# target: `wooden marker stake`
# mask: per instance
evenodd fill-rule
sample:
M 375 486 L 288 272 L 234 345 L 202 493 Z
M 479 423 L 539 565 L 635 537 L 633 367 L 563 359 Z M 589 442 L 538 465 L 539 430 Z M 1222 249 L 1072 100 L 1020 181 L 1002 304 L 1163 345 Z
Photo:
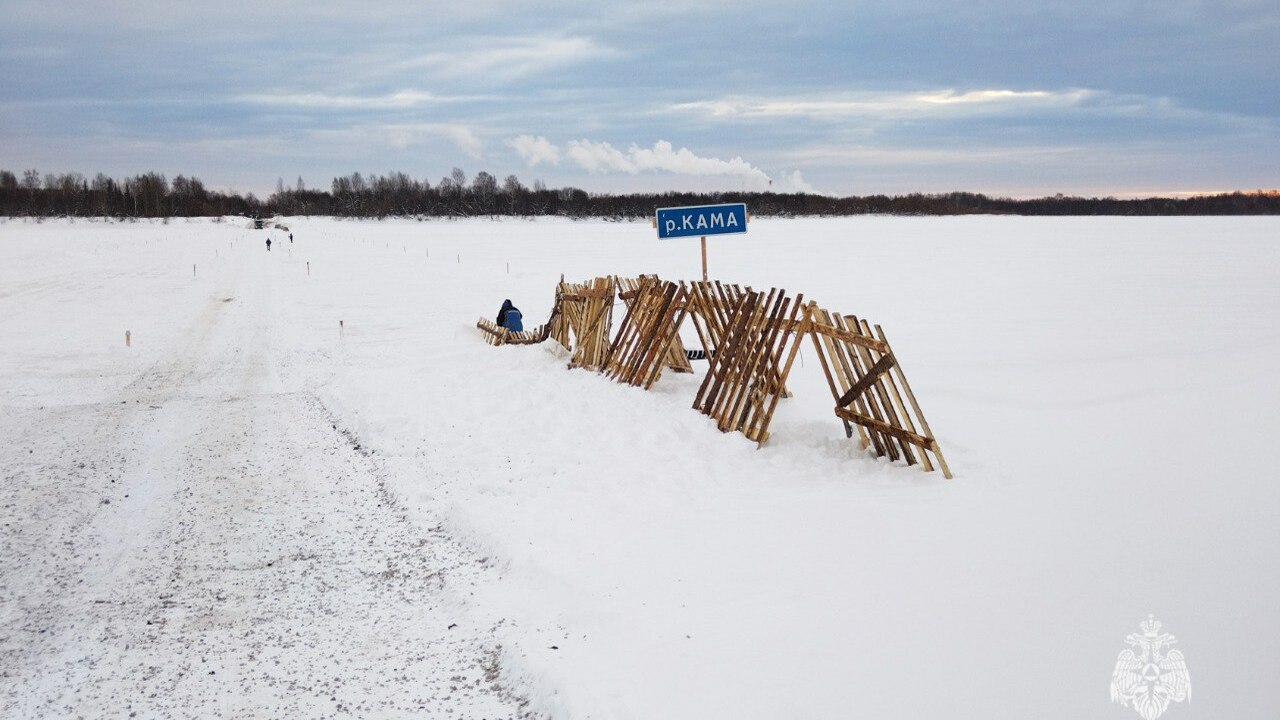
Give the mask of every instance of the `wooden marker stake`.
M 125 335 L 125 339 L 126 347 L 131 347 L 131 332 L 128 330 L 126 330 Z
M 702 276 L 703 282 L 708 282 L 707 259 L 707 253 L 706 236 L 701 236 Z
M 307 275 L 310 276 L 310 264 L 307 260 L 306 265 Z

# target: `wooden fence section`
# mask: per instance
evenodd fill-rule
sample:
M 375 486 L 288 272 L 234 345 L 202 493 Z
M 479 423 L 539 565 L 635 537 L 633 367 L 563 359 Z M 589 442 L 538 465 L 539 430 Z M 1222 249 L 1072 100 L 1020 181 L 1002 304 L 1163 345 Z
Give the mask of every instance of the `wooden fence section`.
M 555 297 L 552 315 L 548 323 L 548 336 L 556 341 L 567 351 L 572 351 L 572 346 L 569 323 L 565 313 L 563 298 L 565 282 L 562 274 L 560 280 L 556 287 Z
M 879 456 L 921 465 L 926 472 L 934 469 L 930 453 L 948 480 L 952 475 L 901 368 L 881 328 L 876 324 L 874 336 L 867 321 L 831 313 L 811 303 L 805 309 L 805 323 L 835 402 L 835 413 L 844 423 L 847 436 L 852 437 L 855 427 L 864 445 Z
M 615 278 L 618 288 L 618 296 L 624 303 L 629 314 L 631 312 L 633 301 L 646 280 L 660 281 L 657 275 L 642 275 L 636 278 Z M 667 368 L 679 373 L 690 373 L 694 372 L 678 334 L 679 325 L 677 325 L 676 340 L 671 343 L 665 357 L 665 363 Z M 625 318 L 622 326 L 626 324 Z
M 768 426 L 785 387 L 785 381 L 797 353 L 803 334 L 795 332 L 803 325 L 798 321 L 803 295 L 792 300 L 783 290 L 773 289 L 766 295 L 748 288 L 724 317 L 716 319 L 721 323 L 713 354 L 709 358 L 710 366 L 695 398 L 693 407 L 716 421 L 717 426 L 722 432 L 740 431 L 759 446 L 769 439 Z M 783 364 L 779 367 L 778 362 L 793 335 L 795 340 Z M 718 292 L 720 300 L 727 302 L 732 295 Z M 693 283 L 708 291 L 707 283 Z
M 672 282 L 662 281 L 656 277 L 648 276 L 640 278 L 628 304 L 627 311 L 618 333 L 611 346 L 603 373 L 616 381 L 648 389 L 652 387 L 669 361 L 671 348 L 679 348 L 683 359 L 683 352 L 679 339 L 679 331 L 687 311 L 683 288 Z
M 686 289 L 690 311 L 690 316 L 707 358 L 710 362 L 722 344 L 731 324 L 731 320 L 746 292 L 739 285 L 722 285 L 719 281 L 709 282 L 691 282 Z M 767 357 L 767 372 L 778 382 L 780 355 Z M 782 397 L 791 397 L 790 393 L 782 381 Z
M 612 277 L 601 277 L 582 284 L 560 283 L 558 294 L 560 309 L 566 323 L 573 336 L 572 349 L 573 355 L 569 364 L 570 368 L 602 369 L 609 353 L 612 328 L 612 312 L 615 289 Z
M 485 340 L 488 344 L 496 346 L 507 345 L 518 345 L 537 344 L 546 340 L 549 334 L 550 323 L 538 327 L 533 329 L 519 332 L 513 332 L 504 327 L 499 326 L 487 318 L 480 318 L 476 326 L 480 329 Z
M 736 308 L 743 294 L 741 287 L 734 285 L 722 285 L 719 281 L 709 282 L 690 282 L 686 288 L 690 310 L 690 316 L 707 359 L 711 360 L 722 343 L 729 325 L 729 318 Z

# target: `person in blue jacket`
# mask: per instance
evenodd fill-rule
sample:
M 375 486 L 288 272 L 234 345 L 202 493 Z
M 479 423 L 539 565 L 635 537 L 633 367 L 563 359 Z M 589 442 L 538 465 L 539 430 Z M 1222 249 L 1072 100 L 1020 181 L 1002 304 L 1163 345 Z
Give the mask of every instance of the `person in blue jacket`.
M 496 324 L 513 332 L 523 332 L 522 319 L 522 314 L 512 303 L 508 298 L 503 303 L 497 317 Z

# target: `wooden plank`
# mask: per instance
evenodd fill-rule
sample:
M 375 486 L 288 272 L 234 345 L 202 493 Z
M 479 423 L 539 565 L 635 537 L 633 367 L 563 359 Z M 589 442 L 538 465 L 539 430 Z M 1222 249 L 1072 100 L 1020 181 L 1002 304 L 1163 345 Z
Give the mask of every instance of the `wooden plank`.
M 656 382 L 664 368 L 671 365 L 678 371 L 692 372 L 679 341 L 679 332 L 689 304 L 686 300 L 685 285 L 661 280 L 657 275 L 644 275 L 637 278 L 615 278 L 617 285 L 624 289 L 618 294 L 629 298 L 624 300 L 627 310 L 621 327 L 611 346 L 604 370 L 605 374 L 616 381 L 649 389 Z
M 612 310 L 614 287 L 612 278 L 596 278 L 584 284 L 561 283 L 561 296 L 566 318 L 573 335 L 573 354 L 569 368 L 584 368 L 600 370 L 610 348 L 609 340 L 612 323 Z
M 852 343 L 861 347 L 881 353 L 890 352 L 887 344 L 872 338 L 851 332 L 844 328 L 828 325 L 815 326 L 814 331 L 834 339 Z
M 772 320 L 780 320 L 792 305 L 792 299 L 787 297 L 784 290 L 779 290 L 778 298 L 750 340 L 755 347 L 752 370 L 747 377 L 741 411 L 735 410 L 736 421 L 743 432 L 751 439 L 758 441 L 761 435 L 758 423 L 763 413 L 767 400 L 776 384 L 776 371 L 773 364 L 774 346 L 780 328 Z
M 717 340 L 716 350 L 714 354 L 708 358 L 710 366 L 696 395 L 693 407 L 709 415 L 716 394 L 723 381 L 725 370 L 731 362 L 735 351 L 725 340 L 725 336 L 731 336 L 737 325 L 746 322 L 746 312 L 742 311 L 749 299 L 745 296 L 738 302 L 738 308 L 733 312 L 734 321 Z
M 847 387 L 851 387 L 864 373 L 864 359 L 860 352 L 860 347 L 853 343 L 844 343 L 832 338 L 834 353 L 847 374 Z M 891 437 L 868 428 L 868 434 L 877 455 L 889 457 L 894 460 L 898 459 L 898 452 Z M 861 396 L 855 400 L 855 405 L 864 415 L 881 418 L 874 396 Z M 833 314 L 830 318 L 834 328 L 843 329 L 843 319 L 837 314 Z M 865 364 L 870 365 L 871 361 L 867 360 Z
M 847 407 L 873 384 L 887 371 L 894 365 L 894 356 L 890 353 L 884 355 L 868 370 L 866 375 L 861 378 L 835 402 L 838 407 Z
M 767 437 L 767 426 L 759 426 L 770 398 L 775 394 L 780 396 L 786 394 L 785 381 L 779 368 L 779 359 L 786 346 L 786 339 L 790 336 L 795 326 L 794 319 L 803 296 L 794 299 L 785 297 L 785 290 L 781 290 L 780 294 L 783 300 L 778 310 L 771 317 L 775 322 L 766 321 L 762 328 L 765 334 L 761 346 L 762 355 L 760 368 L 755 379 L 756 388 L 743 419 L 744 431 L 756 428 L 762 437 Z M 784 315 L 789 315 L 789 319 L 784 319 Z
M 746 339 L 750 348 L 749 364 L 747 370 L 740 383 L 740 389 L 730 411 L 730 423 L 734 429 L 746 431 L 756 410 L 762 404 L 764 393 L 768 392 L 770 374 L 770 361 L 773 355 L 770 343 L 773 332 L 769 330 L 769 320 L 785 312 L 790 303 L 783 290 L 773 290 L 778 294 L 774 302 L 765 304 L 766 314 L 762 315 L 751 335 Z
M 808 316 L 805 314 L 799 318 L 799 322 L 791 324 L 795 331 L 791 349 L 784 364 L 781 369 L 778 383 L 771 394 L 768 405 L 759 421 L 756 433 L 757 448 L 761 447 L 769 438 L 768 428 L 778 404 L 783 394 L 783 389 L 804 338 L 807 327 Z M 796 320 L 803 302 L 803 294 L 796 297 L 792 306 L 791 320 Z M 792 334 L 788 332 L 783 337 L 779 347 L 784 347 Z
M 570 301 L 578 301 L 608 299 L 612 299 L 613 295 L 612 289 L 608 288 L 583 288 L 574 292 L 566 293 L 563 298 Z
M 808 324 L 808 335 L 811 340 L 834 401 L 838 399 L 840 395 L 831 367 L 823 350 L 822 341 L 830 342 L 829 338 L 819 339 L 822 335 L 813 331 L 813 327 L 816 322 L 817 306 L 812 300 L 805 308 L 805 319 Z M 846 433 L 846 437 L 852 438 L 854 426 L 846 420 L 842 420 Z M 862 443 L 864 448 L 869 446 L 864 429 L 859 426 L 858 431 L 862 434 Z
M 726 402 L 721 406 L 720 413 L 723 425 L 722 429 L 731 430 L 738 430 L 738 413 L 743 401 L 751 389 L 760 350 L 760 339 L 763 324 L 771 312 L 776 312 L 776 305 L 782 301 L 783 297 L 776 289 L 772 289 L 764 303 L 760 304 L 758 311 L 752 313 L 752 317 L 746 331 L 739 339 L 742 348 L 741 361 L 734 375 L 730 391 L 726 396 Z M 775 310 L 770 310 L 771 305 Z
M 656 362 L 658 358 L 653 356 L 653 347 L 661 328 L 661 321 L 672 298 L 667 286 L 674 287 L 671 283 L 662 284 L 655 282 L 645 287 L 645 294 L 639 298 L 635 305 L 639 321 L 634 329 L 635 339 L 621 375 L 621 381 L 637 386 L 636 378 L 648 369 L 650 363 Z
M 626 304 L 626 313 L 606 355 L 602 370 L 605 374 L 613 379 L 617 379 L 621 371 L 621 359 L 627 357 L 628 350 L 633 343 L 641 312 L 637 307 L 638 303 L 632 302 Z
M 897 428 L 901 426 L 889 397 L 883 386 L 883 382 L 877 382 L 872 385 L 872 391 L 867 395 L 875 400 L 872 405 L 879 408 L 879 414 L 872 414 Z M 862 356 L 869 372 L 874 360 L 879 360 L 871 355 L 873 351 L 865 347 L 850 343 L 851 347 Z M 915 464 L 916 460 L 911 446 L 898 440 L 898 449 L 908 464 Z M 851 325 L 854 332 L 860 335 L 869 336 L 869 332 L 864 332 L 856 316 L 848 316 L 842 319 Z M 841 318 L 837 317 L 837 326 L 840 326 Z
M 683 288 L 672 284 L 673 292 L 673 300 L 669 305 L 668 313 L 675 313 L 674 320 L 670 314 L 664 315 L 662 320 L 666 327 L 665 332 L 655 340 L 658 345 L 656 358 L 669 358 L 665 361 L 656 359 L 648 376 L 643 379 L 643 389 L 650 389 L 659 377 L 665 362 L 669 364 L 673 349 L 678 350 L 687 365 L 687 359 L 683 353 L 683 347 L 680 337 L 679 331 L 688 312 L 687 303 L 680 301 L 684 294 Z M 672 370 L 681 371 L 678 367 Z M 691 366 L 687 372 L 692 372 Z
M 685 290 L 689 299 L 686 304 L 690 319 L 694 326 L 696 334 L 703 348 L 704 356 L 709 360 L 714 353 L 707 331 L 704 329 L 703 310 L 700 299 L 695 296 L 696 288 L 691 285 Z
M 854 359 L 848 356 L 848 349 L 826 333 L 817 333 L 824 343 L 833 362 L 833 369 L 839 381 L 838 386 L 844 388 L 851 387 L 856 381 L 853 366 Z M 871 448 L 878 455 L 888 454 L 885 446 L 889 439 L 861 426 L 850 425 L 856 427 L 862 438 L 864 448 Z M 826 310 L 817 309 L 824 321 L 826 327 L 834 327 L 831 316 Z M 855 401 L 855 409 L 864 411 L 865 402 L 860 398 Z M 836 392 L 837 399 L 842 392 Z
M 952 474 L 941 452 L 940 448 L 932 431 L 919 406 L 906 378 L 905 373 L 899 364 L 896 369 L 904 391 L 913 408 L 917 418 L 924 433 L 934 440 L 931 448 L 946 479 L 952 479 Z M 880 339 L 887 344 L 888 340 L 881 328 L 877 325 L 876 329 Z
M 840 417 L 862 426 L 874 429 L 884 434 L 892 436 L 901 441 L 922 448 L 932 450 L 936 450 L 936 442 L 931 438 L 925 437 L 874 418 L 866 417 L 843 408 L 835 408 L 835 414 Z
M 728 341 L 736 346 L 734 361 L 728 368 L 728 372 L 725 378 L 725 392 L 717 397 L 713 412 L 718 421 L 717 425 L 723 431 L 729 431 L 736 428 L 730 427 L 730 409 L 735 405 L 744 385 L 744 379 L 750 371 L 748 366 L 752 359 L 753 344 L 750 339 L 758 334 L 758 326 L 767 311 L 768 306 L 773 300 L 777 290 L 773 290 L 765 301 L 759 301 L 759 294 L 752 294 L 757 300 L 746 307 L 747 317 L 737 336 Z
M 894 372 L 889 372 L 883 376 L 882 383 L 894 405 L 901 426 L 908 431 L 916 432 L 916 427 L 906 405 L 903 400 L 902 395 L 895 380 Z M 934 469 L 927 449 L 919 449 L 919 458 L 924 470 L 928 472 Z M 864 320 L 863 326 L 866 331 L 871 332 Z M 898 366 L 895 361 L 894 370 Z
M 668 368 L 675 372 L 693 374 L 693 368 L 686 356 L 682 342 L 666 343 L 667 349 L 663 357 Z M 617 293 L 630 310 L 632 300 L 637 297 L 642 283 L 647 279 L 660 281 L 659 276 L 652 275 L 643 275 L 638 278 L 618 278 L 618 284 L 623 290 Z M 689 295 L 684 283 L 680 283 L 678 292 L 674 301 L 674 309 L 686 310 L 689 302 Z M 676 323 L 676 337 L 679 338 L 679 330 L 683 322 L 683 316 Z

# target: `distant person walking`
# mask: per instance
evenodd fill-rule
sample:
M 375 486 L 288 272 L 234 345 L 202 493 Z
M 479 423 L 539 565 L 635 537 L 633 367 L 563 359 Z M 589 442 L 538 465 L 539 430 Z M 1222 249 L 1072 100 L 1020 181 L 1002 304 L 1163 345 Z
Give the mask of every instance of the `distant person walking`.
M 293 242 L 293 237 L 292 233 L 289 233 L 289 240 L 292 245 Z
M 269 252 L 270 252 L 272 243 L 270 238 L 268 237 L 266 240 L 266 247 Z

